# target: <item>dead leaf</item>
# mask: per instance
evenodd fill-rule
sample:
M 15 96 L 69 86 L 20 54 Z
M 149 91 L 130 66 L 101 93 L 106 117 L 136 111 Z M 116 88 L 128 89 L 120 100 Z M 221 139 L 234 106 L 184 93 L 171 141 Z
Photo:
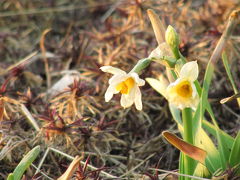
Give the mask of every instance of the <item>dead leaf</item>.
M 81 159 L 82 159 L 82 157 L 76 156 L 73 160 L 71 164 L 70 164 L 68 168 L 62 176 L 57 179 L 59 180 L 69 180 L 73 175 L 76 169 L 79 164 Z
M 169 132 L 165 131 L 162 134 L 166 140 L 182 152 L 184 153 L 195 160 L 196 160 L 203 164 L 205 163 L 206 153 L 207 155 L 206 151 L 188 143 L 179 138 L 175 135 Z

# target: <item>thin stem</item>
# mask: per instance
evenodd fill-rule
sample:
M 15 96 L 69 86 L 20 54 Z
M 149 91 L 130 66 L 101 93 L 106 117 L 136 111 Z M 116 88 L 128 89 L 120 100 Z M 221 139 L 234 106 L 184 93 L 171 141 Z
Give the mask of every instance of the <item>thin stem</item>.
M 228 76 L 228 80 L 229 79 L 232 86 L 233 90 L 235 94 L 238 94 L 238 90 L 236 85 L 235 84 L 234 79 L 233 81 L 233 76 L 232 76 L 228 61 L 228 60 L 225 50 L 222 54 L 222 59 L 226 72 Z M 238 97 L 237 100 L 239 106 L 240 108 L 240 100 Z
M 216 62 L 221 55 L 222 52 L 225 46 L 227 41 L 231 35 L 238 21 L 238 19 L 240 15 L 240 9 L 237 9 L 232 12 L 228 20 L 227 26 L 226 27 L 222 35 L 215 48 L 209 61 L 213 63 L 217 63 Z
M 40 128 L 37 122 L 29 111 L 24 104 L 19 105 L 21 106 L 21 109 L 24 116 L 25 114 L 25 116 L 29 121 L 35 129 L 36 131 L 40 131 Z
M 52 30 L 50 29 L 46 29 L 42 34 L 40 41 L 40 47 L 42 52 L 45 69 L 45 72 L 47 80 L 47 88 L 50 88 L 51 84 L 51 78 L 49 66 L 47 57 L 46 56 L 46 50 L 44 44 L 46 34 L 50 31 Z
M 47 149 L 44 154 L 40 162 L 39 163 L 39 164 L 36 170 L 35 175 L 39 172 L 44 161 L 50 149 L 51 148 L 47 148 Z
M 178 47 L 174 47 L 176 48 L 172 48 L 172 51 L 176 59 L 179 59 L 180 57 L 180 53 Z
M 191 108 L 185 108 L 182 112 L 183 127 L 184 129 L 183 137 L 184 141 L 193 145 L 194 143 L 193 131 L 192 122 L 192 112 Z M 194 165 L 195 163 L 193 159 L 186 155 L 184 155 L 184 172 L 189 175 L 193 175 L 194 169 Z M 184 178 L 187 180 L 189 179 L 190 180 L 190 178 Z
M 191 144 L 193 144 L 194 143 L 192 129 L 192 112 L 191 108 L 186 108 L 182 111 L 182 115 L 184 130 L 184 140 Z
M 135 65 L 131 71 L 131 72 L 135 72 L 139 74 L 140 74 L 142 70 L 146 68 L 148 66 L 149 66 L 152 61 L 151 59 L 147 58 L 139 60 L 137 64 Z
M 74 157 L 63 152 L 61 152 L 61 151 L 54 148 L 50 148 L 50 150 L 62 155 L 68 158 L 69 159 L 73 160 L 74 158 Z M 110 174 L 104 171 L 100 171 L 100 174 L 104 175 L 109 178 L 117 178 L 117 177 Z M 89 164 L 88 163 L 87 167 L 93 170 L 97 170 L 99 169 L 95 167 Z M 79 162 L 83 165 L 85 165 L 86 162 L 82 161 Z

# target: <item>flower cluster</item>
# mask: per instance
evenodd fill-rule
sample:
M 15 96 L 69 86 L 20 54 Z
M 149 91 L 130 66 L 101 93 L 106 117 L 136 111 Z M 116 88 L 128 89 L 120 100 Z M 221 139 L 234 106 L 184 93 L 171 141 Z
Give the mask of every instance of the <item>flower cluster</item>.
M 172 105 L 180 109 L 189 108 L 195 110 L 198 104 L 199 100 L 199 96 L 194 83 L 198 76 L 198 65 L 196 61 L 192 61 L 184 64 L 185 60 L 182 60 L 179 50 L 180 39 L 177 33 L 173 27 L 169 25 L 166 31 L 164 27 L 161 22 L 157 22 L 157 17 L 152 10 L 148 11 L 150 19 L 153 25 L 154 31 L 159 44 L 157 48 L 154 49 L 146 59 L 139 60 L 139 61 L 132 70 L 128 73 L 117 68 L 109 66 L 104 66 L 100 68 L 102 71 L 107 72 L 113 74 L 113 76 L 109 81 L 109 86 L 105 94 L 105 101 L 108 102 L 112 98 L 114 94 L 121 93 L 121 105 L 125 108 L 130 107 L 134 102 L 137 110 L 142 110 L 142 106 L 141 93 L 139 87 L 144 85 L 145 81 L 139 78 L 138 73 L 149 65 L 151 61 L 154 61 L 164 65 L 166 67 L 166 71 L 174 74 L 175 81 L 171 82 L 171 78 L 169 78 L 170 83 L 155 80 L 152 78 L 150 82 L 148 77 L 147 80 L 153 88 L 160 92 L 169 102 L 171 106 Z M 165 30 L 165 38 L 163 33 Z
M 179 78 L 175 80 L 177 81 L 171 83 L 166 86 L 166 84 L 163 85 L 165 89 L 163 95 L 166 97 L 170 104 L 180 109 L 185 109 L 183 108 L 189 107 L 195 110 L 199 102 L 199 98 L 194 82 L 198 76 L 198 65 L 196 61 L 185 63 L 182 67 L 179 74 Z M 135 72 L 126 73 L 126 72 L 114 67 L 110 66 L 104 66 L 99 69 L 105 72 L 113 74 L 113 77 L 109 81 L 109 86 L 105 94 L 105 101 L 108 102 L 111 100 L 114 94 L 121 93 L 121 98 L 120 102 L 122 107 L 126 108 L 129 107 L 135 103 L 135 105 L 138 110 L 142 110 L 142 103 L 141 92 L 139 86 L 143 86 L 145 83 L 145 81 L 139 78 L 138 74 Z

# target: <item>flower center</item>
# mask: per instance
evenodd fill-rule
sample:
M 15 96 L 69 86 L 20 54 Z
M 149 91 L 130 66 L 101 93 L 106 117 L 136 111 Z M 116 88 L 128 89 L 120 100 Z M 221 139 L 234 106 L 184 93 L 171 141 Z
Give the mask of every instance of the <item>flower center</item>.
M 129 77 L 131 78 L 129 78 L 124 81 L 120 83 L 115 87 L 117 91 L 119 91 L 123 94 L 129 94 L 130 91 L 134 85 L 135 81 L 134 82 L 133 78 Z
M 181 82 L 176 86 L 176 91 L 178 95 L 184 97 L 184 98 L 188 98 L 192 96 L 192 90 L 193 92 L 191 85 L 189 81 L 185 80 Z

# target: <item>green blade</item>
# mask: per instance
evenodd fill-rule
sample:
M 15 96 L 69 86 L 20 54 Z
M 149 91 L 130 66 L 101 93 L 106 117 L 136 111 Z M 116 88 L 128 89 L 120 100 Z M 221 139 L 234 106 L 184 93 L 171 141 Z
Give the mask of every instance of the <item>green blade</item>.
M 40 146 L 37 146 L 34 148 L 26 154 L 17 166 L 13 172 L 14 180 L 20 180 L 22 176 L 27 169 L 36 158 L 39 155 L 40 151 Z
M 231 150 L 231 151 L 229 159 L 229 163 L 231 167 L 237 166 L 238 165 L 239 167 L 240 163 L 240 131 L 239 131 L 234 141 L 233 146 Z
M 184 168 L 185 170 L 184 165 L 184 155 L 181 151 L 180 153 L 179 164 L 179 173 L 181 174 L 185 174 Z M 184 180 L 184 177 L 183 176 L 179 176 L 179 180 Z
M 7 180 L 14 180 L 14 176 L 13 173 L 10 173 L 7 178 Z
M 207 110 L 209 114 L 211 117 L 213 123 L 216 129 L 216 133 L 217 137 L 218 147 L 221 159 L 222 169 L 223 170 L 225 170 L 227 168 L 227 164 L 229 157 L 230 153 L 230 149 L 228 148 L 228 144 L 225 140 L 223 136 L 221 136 L 220 130 L 216 122 L 216 120 L 213 112 L 209 104 L 208 105 Z
M 200 163 L 198 163 L 196 167 L 194 172 L 194 176 L 206 178 L 210 178 L 211 175 L 208 170 L 207 167 Z
M 233 145 L 234 139 L 234 138 L 226 133 L 220 129 L 218 129 L 220 136 L 222 136 L 222 140 L 223 138 L 226 143 L 227 147 L 227 148 L 231 149 Z M 206 131 L 215 137 L 217 137 L 216 131 L 217 131 L 216 127 L 211 123 L 205 120 L 203 120 L 203 124 L 202 124 L 204 129 L 206 129 Z
M 232 86 L 235 94 L 238 94 L 238 91 L 233 79 L 230 68 L 228 62 L 227 56 L 225 50 L 222 54 L 222 58 L 224 66 L 228 76 L 228 80 L 229 79 Z M 240 107 L 240 99 L 237 99 L 238 104 Z

